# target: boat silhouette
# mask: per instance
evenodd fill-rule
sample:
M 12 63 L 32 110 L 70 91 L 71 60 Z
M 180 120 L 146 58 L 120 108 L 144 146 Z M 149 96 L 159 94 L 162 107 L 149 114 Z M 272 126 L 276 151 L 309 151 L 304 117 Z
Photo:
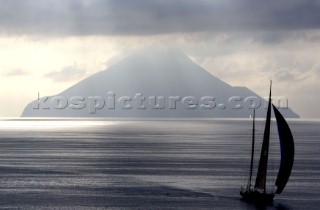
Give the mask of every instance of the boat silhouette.
M 267 113 L 262 145 L 259 163 L 258 170 L 254 186 L 252 184 L 253 167 L 254 155 L 255 133 L 255 111 L 253 114 L 253 127 L 252 138 L 251 155 L 250 170 L 248 182 L 246 187 L 241 189 L 240 194 L 244 199 L 251 202 L 260 203 L 270 203 L 274 200 L 275 194 L 281 194 L 289 179 L 293 165 L 294 159 L 294 143 L 293 136 L 289 127 L 286 121 L 276 107 L 272 103 L 271 96 L 272 80 L 270 83 L 270 91 L 269 96 Z M 279 169 L 277 177 L 275 184 L 277 188 L 275 192 L 267 192 L 266 187 L 267 173 L 268 163 L 269 149 L 270 133 L 271 111 L 273 107 L 275 117 L 277 122 L 278 132 L 280 143 L 281 160 Z

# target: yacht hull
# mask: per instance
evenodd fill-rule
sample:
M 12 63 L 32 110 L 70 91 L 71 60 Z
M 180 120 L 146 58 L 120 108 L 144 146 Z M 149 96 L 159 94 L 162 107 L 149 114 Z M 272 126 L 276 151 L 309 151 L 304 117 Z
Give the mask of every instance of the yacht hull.
M 241 191 L 240 194 L 245 200 L 251 202 L 259 204 L 260 203 L 272 203 L 275 195 L 274 193 L 262 193 L 258 191 L 254 190 L 247 190 L 245 191 Z

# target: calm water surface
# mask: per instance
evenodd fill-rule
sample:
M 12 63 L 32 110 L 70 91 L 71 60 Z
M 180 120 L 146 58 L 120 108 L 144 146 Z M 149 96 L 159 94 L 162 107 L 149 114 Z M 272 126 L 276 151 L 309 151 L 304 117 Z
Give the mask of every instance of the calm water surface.
M 289 121 L 295 138 L 296 154 L 292 175 L 282 195 L 277 195 L 272 206 L 256 206 L 245 202 L 240 198 L 239 191 L 240 187 L 246 184 L 250 159 L 251 135 L 251 121 L 247 120 L 162 121 L 125 121 L 39 120 L 1 120 L 0 125 L 0 207 L 10 209 L 106 209 L 222 209 L 319 209 L 320 203 L 320 121 Z M 279 163 L 279 145 L 275 125 L 272 128 L 268 181 L 272 191 Z M 257 140 L 255 156 L 259 157 L 264 121 L 257 121 Z

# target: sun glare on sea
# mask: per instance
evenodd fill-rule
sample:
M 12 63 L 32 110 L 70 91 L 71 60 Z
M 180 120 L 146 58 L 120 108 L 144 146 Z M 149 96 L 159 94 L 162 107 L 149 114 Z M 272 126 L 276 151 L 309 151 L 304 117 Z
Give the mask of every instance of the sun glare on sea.
M 57 129 L 70 127 L 69 128 L 75 127 L 79 128 L 83 127 L 98 126 L 108 126 L 116 123 L 112 121 L 102 121 L 80 120 L 52 120 L 48 119 L 50 120 L 0 120 L 0 129 Z

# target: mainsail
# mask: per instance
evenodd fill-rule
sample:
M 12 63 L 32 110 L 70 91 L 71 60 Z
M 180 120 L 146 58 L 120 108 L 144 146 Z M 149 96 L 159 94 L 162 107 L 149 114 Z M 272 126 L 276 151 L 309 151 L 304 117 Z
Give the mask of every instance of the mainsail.
M 247 186 L 247 189 L 250 189 L 251 185 L 252 175 L 253 171 L 253 167 L 254 153 L 255 137 L 255 110 L 253 110 L 253 124 L 252 137 L 252 141 L 251 156 L 250 171 L 249 178 Z
M 263 141 L 260 158 L 257 176 L 256 178 L 255 187 L 257 189 L 262 189 L 265 193 L 266 189 L 266 178 L 267 172 L 268 158 L 269 148 L 270 128 L 271 108 L 271 87 L 272 83 L 270 83 L 270 90 L 269 97 L 267 114 L 266 119 L 266 123 L 264 133 Z
M 292 134 L 290 129 L 287 123 L 281 114 L 273 104 L 273 108 L 275 115 L 277 123 L 279 137 L 280 141 L 281 155 L 281 159 L 280 166 L 278 174 L 275 185 L 278 187 L 276 191 L 277 194 L 280 194 L 284 188 L 289 178 L 293 166 L 294 158 L 294 143 Z

